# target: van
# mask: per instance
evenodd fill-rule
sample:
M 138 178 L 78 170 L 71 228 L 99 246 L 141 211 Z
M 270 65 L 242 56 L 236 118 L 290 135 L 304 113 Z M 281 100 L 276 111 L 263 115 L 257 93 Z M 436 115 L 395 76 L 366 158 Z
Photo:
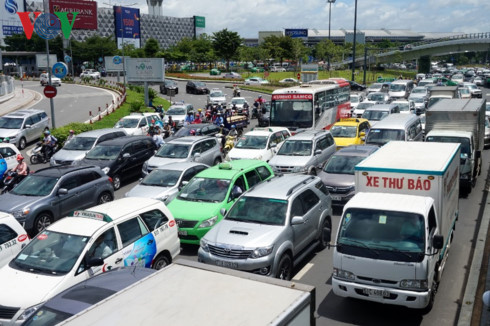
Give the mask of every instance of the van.
M 378 122 L 385 118 L 389 115 L 397 113 L 400 113 L 400 109 L 398 105 L 394 104 L 375 104 L 365 110 L 361 117 L 368 120 L 371 127 L 372 127 Z
M 414 86 L 414 84 L 412 80 L 396 80 L 390 84 L 389 92 L 389 96 L 394 99 L 397 98 L 408 98 L 409 95 Z
M 376 124 L 376 127 L 371 129 L 367 135 L 365 143 L 371 145 L 377 145 L 382 146 L 392 140 L 403 141 L 423 141 L 423 130 L 420 118 L 418 116 L 411 114 L 392 114 Z

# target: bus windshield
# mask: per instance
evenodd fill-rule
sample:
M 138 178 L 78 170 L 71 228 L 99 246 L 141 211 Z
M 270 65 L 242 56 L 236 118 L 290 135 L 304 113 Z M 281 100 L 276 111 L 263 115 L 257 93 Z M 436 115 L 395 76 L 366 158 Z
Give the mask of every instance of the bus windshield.
M 313 126 L 313 105 L 311 100 L 297 100 L 293 101 L 289 100 L 273 100 L 272 103 L 270 116 L 271 126 L 288 126 L 302 128 L 309 128 Z

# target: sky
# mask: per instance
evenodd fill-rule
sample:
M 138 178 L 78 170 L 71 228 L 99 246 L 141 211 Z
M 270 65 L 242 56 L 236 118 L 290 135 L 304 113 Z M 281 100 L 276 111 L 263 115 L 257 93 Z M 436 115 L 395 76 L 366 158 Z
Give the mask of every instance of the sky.
M 302 28 L 324 30 L 328 30 L 329 6 L 326 0 L 163 0 L 163 12 L 165 16 L 181 17 L 204 16 L 206 20 L 206 27 L 204 33 L 211 34 L 226 28 L 231 31 L 237 32 L 242 38 L 258 38 L 258 31 L 279 31 L 289 28 Z M 490 32 L 490 0 L 358 0 L 357 13 L 357 29 L 407 29 L 417 32 L 460 32 L 467 33 Z M 342 29 L 353 30 L 354 24 L 355 0 L 337 0 L 331 7 L 331 30 Z M 148 8 L 145 0 L 130 0 L 116 1 L 98 0 L 100 7 L 108 7 L 103 2 L 115 5 L 126 5 L 138 3 L 130 7 L 139 7 L 142 13 L 148 13 Z

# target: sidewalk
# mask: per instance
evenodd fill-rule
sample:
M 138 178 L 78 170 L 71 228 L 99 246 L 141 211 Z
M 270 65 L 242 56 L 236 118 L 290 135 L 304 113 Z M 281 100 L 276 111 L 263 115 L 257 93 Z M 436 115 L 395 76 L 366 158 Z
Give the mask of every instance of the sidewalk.
M 0 117 L 8 113 L 24 107 L 40 99 L 41 99 L 41 95 L 34 91 L 27 89 L 23 89 L 19 87 L 16 87 L 13 97 L 8 98 L 4 99 L 0 98 Z

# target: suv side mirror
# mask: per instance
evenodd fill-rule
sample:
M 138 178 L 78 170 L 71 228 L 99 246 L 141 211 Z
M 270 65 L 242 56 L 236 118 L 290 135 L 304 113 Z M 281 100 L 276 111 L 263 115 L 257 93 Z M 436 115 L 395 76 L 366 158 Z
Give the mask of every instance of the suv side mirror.
M 68 194 L 68 190 L 65 188 L 60 188 L 58 191 L 58 195 L 64 195 Z
M 97 266 L 102 266 L 104 264 L 104 260 L 100 257 L 91 257 L 86 260 L 86 267 L 89 268 Z
M 319 155 L 322 154 L 322 150 L 318 149 L 315 150 L 315 155 Z
M 294 216 L 291 220 L 291 225 L 297 225 L 304 224 L 305 222 L 304 218 L 302 217 L 304 216 Z
M 188 181 L 182 181 L 179 187 L 179 191 L 180 190 L 190 182 Z
M 444 238 L 442 235 L 434 235 L 433 239 L 432 240 L 433 247 L 436 249 L 441 249 L 443 248 Z
M 27 129 L 31 128 L 31 125 L 30 124 L 26 124 L 24 128 Z

